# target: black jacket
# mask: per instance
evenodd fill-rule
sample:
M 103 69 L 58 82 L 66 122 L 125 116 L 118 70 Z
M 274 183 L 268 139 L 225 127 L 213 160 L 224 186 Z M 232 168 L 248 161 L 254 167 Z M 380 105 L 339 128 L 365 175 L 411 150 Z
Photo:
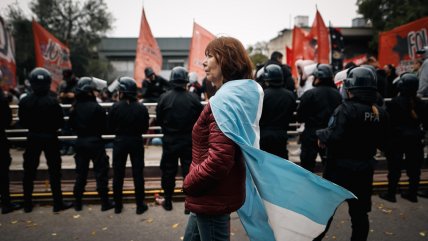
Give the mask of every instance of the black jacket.
M 137 101 L 120 100 L 114 104 L 109 112 L 109 130 L 118 136 L 124 135 L 125 136 L 131 136 L 140 137 L 147 132 L 149 124 L 149 116 L 147 108 L 142 104 Z
M 12 113 L 10 108 L 8 102 L 3 93 L 3 90 L 0 89 L 0 132 L 3 132 L 8 128 L 12 121 Z
M 333 113 L 336 107 L 340 105 L 342 101 L 342 98 L 338 90 L 332 87 L 328 86 L 321 85 L 307 91 L 301 96 L 299 105 L 297 108 L 297 120 L 302 123 L 305 123 L 305 128 L 317 129 L 326 128 L 329 119 Z
M 151 80 L 145 79 L 142 84 L 142 91 L 141 93 L 143 98 L 147 100 L 151 100 L 155 102 L 157 102 L 160 95 L 170 88 L 169 82 L 165 79 L 160 76 L 156 75 L 155 80 Z
M 157 121 L 162 128 L 163 133 L 167 135 L 180 134 L 186 134 L 191 135 L 194 124 L 198 118 L 203 108 L 203 106 L 195 94 L 187 92 L 183 89 L 175 88 L 161 95 L 156 110 Z
M 29 94 L 20 101 L 19 106 L 19 112 L 18 112 L 20 124 L 24 127 L 29 129 L 30 132 L 47 133 L 55 133 L 58 129 L 63 127 L 64 121 L 63 111 L 61 107 L 56 98 L 49 95 L 43 95 Z
M 107 117 L 105 109 L 98 104 L 94 98 L 83 98 L 77 97 L 76 102 L 70 112 L 70 117 L 69 122 L 72 129 L 74 129 L 79 137 L 90 136 L 101 136 L 107 129 Z

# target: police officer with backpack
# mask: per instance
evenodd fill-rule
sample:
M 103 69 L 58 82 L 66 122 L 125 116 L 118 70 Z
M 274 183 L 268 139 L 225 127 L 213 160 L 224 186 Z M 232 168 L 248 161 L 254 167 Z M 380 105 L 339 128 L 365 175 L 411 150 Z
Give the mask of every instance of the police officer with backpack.
M 77 134 L 77 139 L 75 143 L 75 147 L 76 179 L 74 187 L 74 195 L 75 199 L 74 208 L 77 211 L 81 211 L 83 194 L 86 186 L 90 160 L 93 160 L 93 168 L 96 180 L 97 190 L 101 200 L 101 211 L 105 211 L 114 208 L 113 204 L 108 197 L 108 182 L 109 158 L 106 154 L 104 142 L 101 136 L 107 129 L 107 118 L 106 111 L 97 103 L 95 95 L 96 85 L 91 77 L 81 77 L 78 82 L 75 90 L 76 96 L 76 101 L 73 105 L 70 111 L 70 117 L 69 122 L 71 127 Z
M 22 126 L 29 129 L 27 140 L 27 145 L 23 157 L 24 161 L 23 165 L 24 173 L 23 183 L 24 199 L 24 211 L 28 213 L 32 211 L 33 207 L 32 198 L 33 188 L 33 184 L 40 161 L 40 157 L 42 150 L 46 157 L 49 175 L 49 179 L 54 202 L 53 211 L 56 212 L 70 208 L 72 204 L 67 202 L 63 202 L 61 187 L 61 164 L 60 147 L 57 133 L 58 129 L 63 127 L 64 121 L 62 108 L 55 97 L 49 94 L 52 78 L 50 72 L 43 68 L 36 68 L 29 74 L 29 80 L 33 92 L 23 98 L 19 104 L 19 119 Z
M 116 136 L 113 143 L 113 168 L 114 172 L 113 183 L 113 187 L 115 207 L 115 213 L 121 213 L 123 208 L 123 185 L 128 154 L 130 156 L 135 192 L 135 198 L 137 206 L 136 213 L 141 214 L 145 212 L 148 208 L 144 201 L 145 196 L 144 189 L 144 145 L 142 135 L 147 132 L 149 124 L 149 116 L 147 108 L 137 100 L 137 86 L 135 80 L 129 77 L 122 77 L 118 79 L 119 85 L 119 101 L 114 104 L 109 112 L 109 128 Z
M 183 179 L 187 175 L 192 159 L 192 129 L 202 110 L 203 106 L 196 95 L 187 91 L 186 88 L 188 81 L 188 71 L 183 67 L 174 67 L 171 72 L 170 82 L 172 89 L 161 95 L 156 110 L 157 120 L 162 129 L 163 135 L 163 151 L 160 166 L 162 173 L 162 179 L 161 184 L 164 191 L 164 196 L 165 200 L 162 205 L 164 209 L 168 211 L 172 210 L 172 198 L 175 186 L 175 179 L 178 168 L 178 159 L 180 160 Z
M 283 74 L 280 66 L 272 64 L 262 68 L 263 73 L 259 78 L 265 87 L 264 91 L 263 110 L 259 124 L 260 126 L 260 149 L 281 157 L 287 159 L 288 157 L 287 143 L 288 139 L 287 131 L 293 114 L 296 108 L 296 99 L 294 93 L 284 87 L 284 83 Z
M 367 240 L 369 229 L 369 221 L 368 214 L 371 210 L 371 201 L 373 177 L 375 160 L 374 157 L 377 151 L 386 140 L 388 116 L 385 110 L 381 108 L 376 104 L 377 96 L 377 85 L 375 72 L 368 68 L 362 67 L 357 67 L 349 71 L 343 85 L 343 87 L 346 92 L 346 98 L 343 103 L 336 108 L 332 117 L 331 117 L 327 128 L 319 130 L 316 133 L 319 139 L 319 146 L 327 149 L 327 157 L 323 177 L 351 191 L 359 199 L 351 199 L 347 200 L 352 224 L 352 233 L 351 240 L 360 241 Z M 328 223 L 326 231 L 314 240 L 322 240 L 329 227 L 332 219 Z

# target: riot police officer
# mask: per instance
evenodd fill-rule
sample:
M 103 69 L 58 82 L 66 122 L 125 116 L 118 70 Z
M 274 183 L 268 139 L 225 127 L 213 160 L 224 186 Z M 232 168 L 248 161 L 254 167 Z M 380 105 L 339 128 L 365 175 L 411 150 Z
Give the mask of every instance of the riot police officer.
M 105 149 L 103 140 L 101 136 L 107 129 L 107 120 L 106 111 L 97 103 L 95 95 L 96 86 L 92 78 L 87 77 L 80 78 L 76 87 L 76 101 L 70 111 L 70 117 L 69 122 L 71 127 L 77 134 L 77 139 L 75 143 L 75 147 L 76 179 L 74 189 L 74 194 L 75 200 L 74 207 L 76 211 L 82 211 L 82 199 L 86 184 L 90 160 L 92 160 L 97 186 L 97 190 L 101 200 L 101 210 L 105 211 L 113 208 L 113 203 L 109 201 L 108 194 L 108 176 L 109 164 Z
M 264 91 L 263 110 L 259 124 L 260 126 L 260 149 L 264 150 L 268 152 L 286 159 L 288 159 L 287 140 L 288 142 L 287 130 L 293 114 L 296 108 L 296 99 L 294 93 L 284 87 L 284 83 L 281 67 L 272 64 L 262 68 L 263 72 L 260 77 L 265 87 Z
M 357 67 L 349 71 L 343 85 L 348 97 L 342 104 L 335 109 L 334 113 L 329 122 L 327 128 L 319 130 L 316 133 L 319 139 L 319 146 L 327 148 L 327 159 L 324 171 L 324 177 L 329 180 L 351 191 L 359 199 L 353 199 L 347 200 L 352 224 L 352 233 L 351 240 L 367 240 L 369 229 L 369 221 L 367 213 L 371 211 L 371 204 L 372 186 L 375 160 L 374 157 L 379 147 L 384 143 L 387 131 L 388 116 L 385 110 L 381 108 L 376 104 L 377 92 L 376 74 L 370 69 L 363 67 Z M 314 240 L 321 240 L 324 236 L 328 229 L 332 219 L 328 223 L 326 231 Z
M 301 166 L 306 169 L 313 172 L 315 167 L 317 154 L 319 154 L 323 163 L 325 162 L 325 156 L 323 151 L 318 147 L 317 143 L 316 130 L 327 127 L 328 121 L 334 110 L 342 101 L 342 98 L 339 92 L 336 88 L 333 79 L 333 73 L 331 67 L 325 64 L 319 64 L 316 68 L 313 74 L 314 76 L 313 88 L 307 91 L 301 96 L 299 105 L 297 108 L 297 120 L 305 125 L 304 131 L 301 135 L 301 152 L 300 156 Z
M 172 89 L 161 95 L 156 110 L 157 120 L 162 129 L 164 135 L 162 144 L 163 148 L 162 156 L 160 166 L 162 173 L 162 179 L 161 184 L 164 191 L 164 196 L 165 200 L 162 207 L 167 211 L 172 210 L 172 198 L 175 186 L 175 179 L 178 168 L 178 158 L 180 160 L 183 179 L 187 175 L 192 159 L 192 129 L 201 112 L 203 107 L 198 98 L 195 94 L 186 91 L 186 86 L 188 82 L 188 75 L 187 70 L 183 67 L 176 67 L 172 69 L 170 80 Z
M 137 208 L 136 213 L 141 215 L 149 208 L 144 202 L 145 195 L 144 190 L 144 177 L 143 173 L 144 167 L 144 147 L 142 135 L 148 130 L 149 120 L 149 116 L 147 108 L 142 104 L 137 101 L 137 88 L 135 80 L 129 77 L 121 77 L 119 80 L 119 101 L 113 105 L 109 113 L 109 128 L 116 136 L 113 143 L 113 168 L 114 172 L 113 183 L 113 187 L 115 206 L 115 213 L 121 213 L 123 208 L 123 184 L 125 173 L 126 162 L 129 154 L 131 162 Z
M 5 129 L 8 128 L 12 121 L 12 113 L 7 100 L 4 95 L 3 91 L 0 87 L 0 150 L 0 190 L 2 210 L 2 214 L 8 214 L 19 207 L 15 204 L 11 203 L 10 199 L 9 182 L 9 169 L 12 159 L 10 155 L 9 149 L 9 145 L 6 134 Z M 0 84 L 2 77 L 2 73 L 0 70 Z
M 50 72 L 43 68 L 36 68 L 30 72 L 29 79 L 33 92 L 22 99 L 19 104 L 19 119 L 22 126 L 29 129 L 26 149 L 23 155 L 24 163 L 23 162 L 24 172 L 23 186 L 24 194 L 24 212 L 31 212 L 33 208 L 32 200 L 33 184 L 39 164 L 41 152 L 44 151 L 47 162 L 50 182 L 54 202 L 53 211 L 56 212 L 72 207 L 71 203 L 63 202 L 61 187 L 61 158 L 59 150 L 59 143 L 57 134 L 57 130 L 64 125 L 63 111 L 56 98 L 49 95 L 50 86 L 52 78 Z
M 396 202 L 396 192 L 401 173 L 402 166 L 406 169 L 409 180 L 409 187 L 408 191 L 401 191 L 401 196 L 406 199 L 412 202 L 417 202 L 417 192 L 419 184 L 422 164 L 424 156 L 423 145 L 424 132 L 420 125 L 427 126 L 427 115 L 428 111 L 427 106 L 416 94 L 418 88 L 419 80 L 415 74 L 405 73 L 400 76 L 397 85 L 399 95 L 386 104 L 386 109 L 390 116 L 390 135 L 388 139 L 388 144 L 385 152 L 388 164 L 388 191 L 379 195 L 381 198 L 391 202 Z

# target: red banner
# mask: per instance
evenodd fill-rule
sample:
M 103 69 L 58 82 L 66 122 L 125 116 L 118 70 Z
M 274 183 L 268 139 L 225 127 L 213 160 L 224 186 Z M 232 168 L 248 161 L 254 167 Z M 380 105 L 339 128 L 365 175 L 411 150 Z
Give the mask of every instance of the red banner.
M 214 35 L 199 25 L 194 21 L 192 40 L 191 40 L 189 56 L 188 66 L 189 72 L 196 72 L 200 81 L 205 77 L 205 72 L 202 64 L 205 57 L 205 49 L 208 44 L 214 39 L 215 39 L 215 35 Z
M 351 62 L 352 62 L 358 66 L 365 63 L 368 59 L 367 60 L 367 55 L 365 54 L 360 54 L 362 55 L 358 55 L 351 58 L 345 59 L 343 62 L 343 67 L 347 64 Z
M 293 55 L 293 50 L 287 46 L 286 47 L 286 61 L 287 65 L 292 66 L 294 65 L 293 58 L 294 60 Z
M 162 55 L 159 47 L 156 40 L 153 36 L 148 22 L 146 18 L 144 9 L 143 7 L 140 28 L 140 32 L 137 44 L 135 63 L 134 72 L 134 79 L 136 80 L 138 88 L 142 86 L 142 82 L 145 78 L 144 69 L 147 67 L 151 67 L 157 75 L 161 71 L 162 65 Z
M 387 64 L 392 64 L 396 66 L 397 73 L 399 74 L 403 72 L 412 71 L 412 65 L 417 51 L 423 49 L 424 46 L 428 45 L 428 39 L 427 35 L 428 27 L 428 16 L 395 28 L 389 31 L 380 33 L 379 40 L 379 51 L 378 55 L 379 63 L 381 67 Z
M 16 87 L 16 72 L 15 53 L 15 49 L 14 40 L 11 34 L 6 27 L 6 25 L 2 17 L 0 15 L 0 70 L 3 76 L 0 82 L 2 86 L 1 87 L 5 90 Z
M 295 26 L 293 30 L 292 43 L 292 48 L 293 54 L 292 63 L 291 68 L 292 66 L 292 75 L 296 77 L 297 75 L 297 70 L 295 64 L 296 61 L 300 59 L 311 60 L 315 59 L 314 58 L 314 53 L 313 48 L 310 44 L 308 33 L 304 30 L 300 28 Z
M 330 64 L 330 48 L 329 31 L 324 22 L 318 10 L 317 9 L 316 14 L 316 15 L 309 34 L 310 41 L 313 41 L 314 51 L 314 59 L 312 59 L 318 63 L 326 64 Z
M 35 51 L 36 67 L 41 67 L 45 68 L 50 71 L 52 75 L 52 79 L 51 90 L 56 91 L 58 86 L 62 80 L 62 71 L 65 69 L 71 69 L 72 67 L 70 59 L 70 51 L 66 45 L 62 43 L 55 37 L 45 29 L 41 25 L 34 21 L 33 20 L 32 25 L 34 39 Z

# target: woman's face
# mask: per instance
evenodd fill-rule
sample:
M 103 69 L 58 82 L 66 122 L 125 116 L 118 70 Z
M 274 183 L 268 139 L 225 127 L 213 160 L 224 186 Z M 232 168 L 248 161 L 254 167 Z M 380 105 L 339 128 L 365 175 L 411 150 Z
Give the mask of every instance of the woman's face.
M 223 75 L 221 69 L 221 67 L 214 56 L 210 53 L 205 57 L 203 64 L 207 79 L 210 81 L 218 88 L 223 84 Z

